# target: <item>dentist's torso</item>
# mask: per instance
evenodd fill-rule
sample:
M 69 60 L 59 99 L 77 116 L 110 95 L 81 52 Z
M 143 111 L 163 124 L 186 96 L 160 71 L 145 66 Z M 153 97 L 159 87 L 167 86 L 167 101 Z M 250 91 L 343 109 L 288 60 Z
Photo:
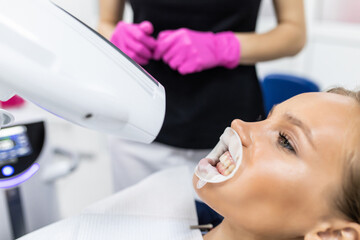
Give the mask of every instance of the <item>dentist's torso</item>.
M 231 121 L 236 118 L 240 118 L 246 121 L 253 121 L 258 120 L 260 115 L 265 118 L 264 113 L 261 92 L 256 72 L 255 66 L 245 66 L 241 65 L 234 69 L 229 69 L 218 67 L 193 74 L 181 75 L 176 71 L 172 70 L 167 64 L 162 61 L 151 60 L 144 68 L 164 86 L 166 91 L 166 114 L 164 124 L 156 141 L 177 147 L 196 149 L 212 148 L 218 141 L 219 137 L 225 128 L 230 125 Z M 137 23 L 146 20 L 150 21 L 154 26 L 154 36 L 156 37 L 160 31 L 174 29 L 185 28 L 200 31 L 220 32 L 224 31 L 243 32 L 254 32 L 258 13 L 261 0 L 174 0 L 130 0 L 134 15 L 134 22 Z

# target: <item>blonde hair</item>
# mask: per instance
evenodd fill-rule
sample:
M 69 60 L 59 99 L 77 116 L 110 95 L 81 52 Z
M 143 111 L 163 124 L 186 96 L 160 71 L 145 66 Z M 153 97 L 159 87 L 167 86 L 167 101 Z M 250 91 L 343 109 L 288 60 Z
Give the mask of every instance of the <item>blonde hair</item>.
M 360 224 L 360 154 L 359 150 L 360 146 L 359 141 L 358 142 L 359 146 L 354 149 L 346 155 L 347 159 L 346 165 L 344 169 L 344 179 L 342 188 L 340 194 L 336 197 L 335 202 L 337 208 L 346 216 L 351 220 L 355 222 Z M 327 91 L 328 92 L 350 97 L 356 100 L 360 107 L 360 91 L 351 91 L 340 87 L 338 88 L 333 88 Z M 357 136 L 359 140 L 360 136 Z

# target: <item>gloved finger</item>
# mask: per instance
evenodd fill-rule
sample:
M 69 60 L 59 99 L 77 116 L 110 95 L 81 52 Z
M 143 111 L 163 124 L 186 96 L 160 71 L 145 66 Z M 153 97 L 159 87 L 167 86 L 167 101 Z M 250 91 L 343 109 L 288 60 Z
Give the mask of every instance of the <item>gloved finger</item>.
M 177 70 L 181 64 L 182 63 L 183 63 L 185 56 L 180 54 L 181 55 L 177 55 L 168 62 L 168 64 L 173 70 Z
M 138 55 L 144 58 L 146 58 L 148 59 L 152 57 L 152 54 L 150 50 L 145 46 L 141 43 L 133 39 L 129 38 L 126 42 L 126 47 L 133 51 L 134 52 Z
M 125 31 L 127 36 L 130 38 L 130 37 L 139 42 L 145 45 L 150 49 L 151 49 L 155 48 L 156 44 L 156 40 L 152 37 L 147 34 L 142 30 L 141 30 L 139 26 L 135 26 L 137 27 L 127 28 L 123 30 Z
M 138 55 L 134 52 L 133 51 L 129 51 L 127 54 L 128 56 L 136 62 L 141 65 L 145 65 L 148 64 L 149 60 Z
M 154 29 L 152 24 L 150 24 L 152 23 L 148 21 L 144 21 L 139 24 L 140 29 L 146 33 L 146 34 L 151 35 L 153 33 Z
M 164 62 L 168 63 L 176 56 L 181 55 L 185 55 L 184 49 L 182 45 L 180 44 L 176 44 L 172 46 L 164 53 L 164 54 L 162 58 Z
M 139 41 L 150 49 L 152 50 L 155 49 L 155 48 L 157 44 L 156 40 L 152 37 L 147 35 L 143 35 L 139 40 Z
M 125 53 L 126 53 L 126 47 L 124 43 L 123 39 L 120 39 L 122 38 L 116 35 L 113 35 L 110 41 L 113 44 L 118 48 Z
M 129 51 L 126 46 L 124 42 L 123 41 L 119 41 L 118 44 L 116 44 L 117 47 L 126 54 L 127 54 L 128 50 Z
M 193 61 L 186 61 L 178 67 L 178 72 L 183 75 L 189 74 L 197 72 L 200 72 L 202 69 L 199 68 L 197 64 Z
M 148 64 L 149 63 L 149 59 L 146 59 L 139 56 L 137 56 L 137 58 L 136 56 L 134 60 L 138 63 L 138 64 L 143 66 Z
M 163 33 L 163 35 L 159 37 L 157 41 L 157 45 L 154 52 L 154 59 L 159 60 L 168 50 L 175 42 L 176 44 L 177 39 L 179 35 L 175 32 L 177 31 L 172 31 L 169 33 Z
M 164 39 L 165 38 L 174 32 L 176 30 L 163 30 L 165 31 L 161 31 L 158 36 L 158 40 Z

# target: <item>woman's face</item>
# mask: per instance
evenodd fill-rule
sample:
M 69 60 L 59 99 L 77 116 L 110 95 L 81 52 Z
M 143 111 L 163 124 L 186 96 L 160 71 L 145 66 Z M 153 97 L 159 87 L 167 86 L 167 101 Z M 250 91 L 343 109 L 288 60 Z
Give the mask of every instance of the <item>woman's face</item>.
M 276 106 L 269 115 L 267 119 L 261 122 L 247 123 L 240 120 L 234 120 L 231 125 L 241 138 L 243 147 L 243 157 L 242 164 L 234 177 L 227 181 L 215 184 L 209 183 L 196 192 L 206 203 L 222 215 L 230 222 L 245 230 L 261 234 L 288 237 L 302 236 L 321 219 L 325 219 L 335 213 L 331 204 L 331 200 L 340 188 L 342 179 L 342 168 L 345 161 L 343 156 L 351 142 L 353 132 L 346 129 L 356 129 L 350 126 L 359 114 L 359 109 L 354 100 L 350 98 L 330 93 L 305 93 L 290 99 Z M 194 184 L 199 180 L 194 176 Z

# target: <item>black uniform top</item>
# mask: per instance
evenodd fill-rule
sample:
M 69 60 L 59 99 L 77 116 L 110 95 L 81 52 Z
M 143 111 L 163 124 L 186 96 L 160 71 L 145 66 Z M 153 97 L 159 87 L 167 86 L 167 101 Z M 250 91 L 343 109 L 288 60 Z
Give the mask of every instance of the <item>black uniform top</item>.
M 157 61 L 152 60 L 144 68 L 164 86 L 166 93 L 166 114 L 164 123 L 156 141 L 177 147 L 195 149 L 213 148 L 226 127 L 230 126 L 232 119 L 239 118 L 245 121 L 254 121 L 264 116 L 262 97 L 255 66 L 240 66 L 231 70 L 221 67 L 205 70 L 199 73 L 189 74 L 184 76 L 173 70 L 161 60 Z M 224 31 L 243 32 L 255 32 L 256 21 L 261 0 L 130 0 L 134 14 L 134 22 L 138 23 L 144 20 L 149 20 L 154 26 L 154 36 L 156 37 L 160 31 L 165 30 L 177 29 L 183 27 L 199 31 L 220 32 Z

